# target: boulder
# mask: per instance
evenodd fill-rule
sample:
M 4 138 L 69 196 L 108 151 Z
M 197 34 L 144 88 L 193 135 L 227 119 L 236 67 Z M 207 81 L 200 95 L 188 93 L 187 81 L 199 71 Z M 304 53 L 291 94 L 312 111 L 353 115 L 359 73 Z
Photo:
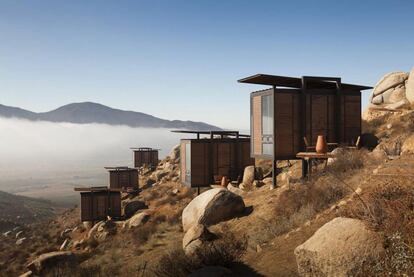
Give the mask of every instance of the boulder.
M 24 237 L 19 239 L 18 239 L 15 244 L 18 245 L 22 245 L 26 240 L 26 238 Z
M 248 186 L 251 186 L 255 178 L 255 166 L 247 166 L 244 171 L 243 178 L 242 184 L 243 183 Z
M 377 257 L 383 250 L 380 236 L 376 233 L 367 229 L 362 221 L 355 219 L 338 217 L 327 223 L 315 232 L 313 236 L 304 243 L 296 248 L 294 252 L 298 267 L 298 271 L 301 276 L 351 276 L 353 271 L 369 259 Z
M 254 188 L 259 188 L 263 186 L 265 184 L 263 182 L 257 180 L 253 181 L 253 184 L 252 184 Z
M 157 182 L 161 181 L 161 179 L 169 174 L 169 171 L 161 169 L 162 170 L 158 170 L 152 173 L 154 174 L 151 175 L 151 179 L 153 179 Z
M 23 235 L 23 231 L 20 231 L 16 233 L 15 238 L 17 239 Z
M 28 269 L 32 271 L 35 274 L 41 275 L 47 271 L 52 268 L 59 265 L 76 266 L 77 264 L 77 259 L 74 253 L 67 251 L 58 251 L 42 254 L 28 265 Z
M 116 225 L 111 221 L 100 221 L 92 227 L 88 233 L 87 239 L 95 239 L 98 241 L 105 241 L 108 236 L 114 234 L 116 231 Z
M 85 221 L 83 222 L 82 223 L 82 224 L 85 229 L 85 230 L 89 230 L 94 226 L 92 222 L 90 221 Z
M 389 91 L 395 89 L 393 88 L 401 87 L 401 85 L 405 85 L 405 82 L 408 78 L 408 74 L 405 72 L 392 72 L 387 74 L 383 77 L 379 81 L 375 86 L 373 91 L 372 92 L 373 98 L 378 95 L 384 94 L 385 93 L 389 93 Z
M 414 108 L 414 67 L 410 72 L 408 80 L 406 84 L 406 97 L 409 102 L 412 108 L 413 106 Z
M 188 275 L 188 277 L 223 277 L 234 276 L 230 270 L 224 267 L 220 266 L 208 266 L 197 270 Z
M 176 162 L 176 163 L 179 162 L 180 156 L 180 145 L 176 145 L 176 147 L 175 145 L 169 154 L 170 159 Z
M 143 225 L 149 219 L 150 215 L 146 212 L 143 212 L 136 214 L 128 220 L 128 227 L 131 228 L 137 227 Z
M 402 145 L 401 152 L 403 154 L 414 154 L 414 134 L 408 136 L 404 141 Z
M 129 201 L 125 201 L 122 203 L 124 207 L 124 216 L 128 218 L 134 215 L 137 211 L 148 208 L 144 202 L 137 200 L 131 200 Z
M 59 249 L 61 251 L 62 251 L 67 247 L 69 243 L 69 239 L 65 239 L 63 243 L 61 245 Z
M 194 225 L 201 224 L 208 226 L 236 217 L 244 211 L 245 207 L 243 199 L 238 195 L 224 188 L 214 188 L 203 193 L 194 198 L 183 210 L 182 217 L 183 228 L 185 232 Z
M 234 193 L 241 196 L 244 192 L 243 190 L 239 188 L 234 186 L 230 183 L 229 183 L 227 187 L 227 189 L 233 193 Z
M 209 231 L 205 226 L 200 224 L 196 224 L 189 229 L 184 236 L 182 244 L 183 245 L 183 249 L 186 255 L 189 256 L 193 256 L 199 248 L 203 246 L 204 244 L 209 242 L 212 241 L 217 238 L 217 236 Z
M 373 151 L 368 154 L 369 156 L 375 160 L 382 161 L 384 161 L 388 159 L 388 156 L 386 152 L 382 149 L 378 147 L 376 147 Z
M 28 277 L 33 276 L 33 272 L 31 271 L 27 271 L 27 272 L 20 275 L 18 276 L 21 277 Z
M 69 228 L 65 229 L 65 230 L 61 232 L 60 236 L 61 238 L 65 238 L 69 236 L 68 235 L 72 232 L 72 229 Z

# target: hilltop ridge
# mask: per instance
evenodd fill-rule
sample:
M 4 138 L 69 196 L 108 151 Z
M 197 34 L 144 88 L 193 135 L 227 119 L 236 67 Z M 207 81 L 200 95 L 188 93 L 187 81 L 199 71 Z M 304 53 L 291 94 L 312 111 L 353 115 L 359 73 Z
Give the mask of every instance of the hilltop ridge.
M 65 105 L 51 111 L 39 113 L 34 112 L 15 107 L 8 106 L 0 104 L 0 117 L 24 119 L 32 121 L 65 122 L 81 124 L 96 123 L 114 125 L 124 125 L 132 127 L 159 128 L 173 128 L 193 130 L 221 130 L 219 127 L 202 122 L 162 119 L 145 113 L 133 111 L 128 111 L 112 108 L 98 103 L 90 102 L 81 102 L 79 103 L 73 103 Z

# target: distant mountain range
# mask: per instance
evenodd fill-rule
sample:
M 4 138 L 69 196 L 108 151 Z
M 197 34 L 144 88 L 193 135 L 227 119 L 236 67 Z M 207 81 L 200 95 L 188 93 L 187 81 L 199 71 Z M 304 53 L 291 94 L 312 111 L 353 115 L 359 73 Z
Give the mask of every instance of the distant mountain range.
M 111 108 L 97 103 L 87 102 L 81 103 L 74 103 L 63 106 L 51 111 L 42 113 L 37 113 L 15 107 L 6 106 L 0 104 L 0 117 L 24 119 L 34 121 L 65 122 L 82 124 L 91 123 L 97 123 L 113 125 L 125 125 L 133 127 L 160 128 L 195 130 L 222 130 L 218 127 L 201 122 L 174 120 L 168 120 L 155 117 L 141 112 L 127 111 Z

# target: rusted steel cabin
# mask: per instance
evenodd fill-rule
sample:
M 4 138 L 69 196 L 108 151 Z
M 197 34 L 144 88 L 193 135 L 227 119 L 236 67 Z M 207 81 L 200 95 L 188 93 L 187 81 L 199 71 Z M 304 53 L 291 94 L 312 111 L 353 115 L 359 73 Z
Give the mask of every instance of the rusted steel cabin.
M 235 181 L 243 176 L 244 168 L 249 165 L 253 165 L 254 161 L 250 156 L 250 138 L 246 135 L 241 135 L 236 131 L 172 131 L 174 132 L 196 134 L 198 138 L 192 139 L 182 139 L 180 145 L 181 183 L 187 186 L 199 188 L 209 186 L 218 180 L 225 176 L 231 180 Z M 201 135 L 207 135 L 207 137 L 201 137 Z
M 298 152 L 305 151 L 304 137 L 311 144 L 315 143 L 318 135 L 325 135 L 328 142 L 333 142 L 344 145 L 354 144 L 361 132 L 361 91 L 373 88 L 372 87 L 342 83 L 341 78 L 331 77 L 316 77 L 304 76 L 300 78 L 258 74 L 237 81 L 243 83 L 267 85 L 272 87 L 264 90 L 252 92 L 250 96 L 251 114 L 251 156 L 255 158 L 268 159 L 274 161 L 295 159 Z M 276 177 L 274 173 L 272 184 L 276 184 Z
M 122 167 L 105 167 L 109 172 L 110 176 L 109 177 L 109 187 L 112 189 L 121 189 L 125 190 L 132 189 L 138 189 L 139 184 L 138 171 L 136 168 Z
M 130 148 L 133 150 L 134 154 L 134 166 L 135 168 L 139 168 L 145 165 L 152 169 L 152 170 L 155 169 L 159 162 L 158 153 L 159 153 L 159 149 L 155 149 L 147 147 L 140 147 L 138 148 Z
M 81 221 L 91 221 L 93 222 L 102 220 L 106 220 L 108 216 L 115 218 L 121 218 L 121 195 L 119 189 L 110 189 L 106 187 L 91 187 L 89 188 L 75 188 L 75 191 L 79 191 L 81 195 Z

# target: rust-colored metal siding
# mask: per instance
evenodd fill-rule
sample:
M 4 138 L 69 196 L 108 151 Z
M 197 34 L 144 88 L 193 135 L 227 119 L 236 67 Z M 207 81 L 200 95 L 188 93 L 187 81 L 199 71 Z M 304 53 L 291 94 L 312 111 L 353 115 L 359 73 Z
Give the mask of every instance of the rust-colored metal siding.
M 346 145 L 355 143 L 361 132 L 361 95 L 360 91 L 342 91 L 338 96 L 336 90 L 319 89 L 319 90 L 312 89 L 309 93 L 304 94 L 298 89 L 279 89 L 271 90 L 274 96 L 274 120 L 275 160 L 295 159 L 297 153 L 304 150 L 303 137 L 306 137 L 309 144 L 316 145 L 317 135 L 325 135 L 328 142 L 335 142 Z M 251 93 L 252 121 L 251 131 L 252 139 L 252 156 L 256 158 L 268 158 L 270 157 L 262 154 L 262 145 L 261 134 L 262 130 L 261 113 L 261 97 L 267 94 L 268 90 Z
M 276 147 L 275 151 L 277 157 L 291 157 L 294 152 L 299 152 L 301 143 L 300 140 L 300 101 L 300 97 L 298 93 L 291 93 L 281 92 L 275 94 L 275 108 L 274 112 L 276 120 L 275 121 L 275 139 Z
M 127 170 L 113 170 L 109 171 L 110 175 L 110 188 L 133 188 L 138 187 L 138 171 L 135 169 L 129 169 Z
M 134 151 L 134 168 L 138 168 L 144 165 L 151 166 L 149 167 L 154 167 L 158 165 L 159 160 L 158 159 L 158 150 L 138 150 Z
M 243 138 L 235 139 L 230 139 L 225 138 L 221 139 L 204 139 L 182 140 L 181 143 L 181 182 L 186 185 L 193 187 L 210 186 L 214 181 L 214 176 L 226 176 L 232 180 L 237 180 L 237 178 L 242 176 L 245 167 L 249 165 L 254 165 L 254 161 L 250 156 L 250 139 Z M 186 144 L 190 144 L 191 154 L 191 182 L 187 182 L 185 178 L 186 163 L 185 159 L 186 155 Z
M 120 192 L 98 191 L 100 192 L 81 192 L 81 221 L 94 221 L 105 220 L 109 216 L 116 218 L 121 218 L 121 201 Z

